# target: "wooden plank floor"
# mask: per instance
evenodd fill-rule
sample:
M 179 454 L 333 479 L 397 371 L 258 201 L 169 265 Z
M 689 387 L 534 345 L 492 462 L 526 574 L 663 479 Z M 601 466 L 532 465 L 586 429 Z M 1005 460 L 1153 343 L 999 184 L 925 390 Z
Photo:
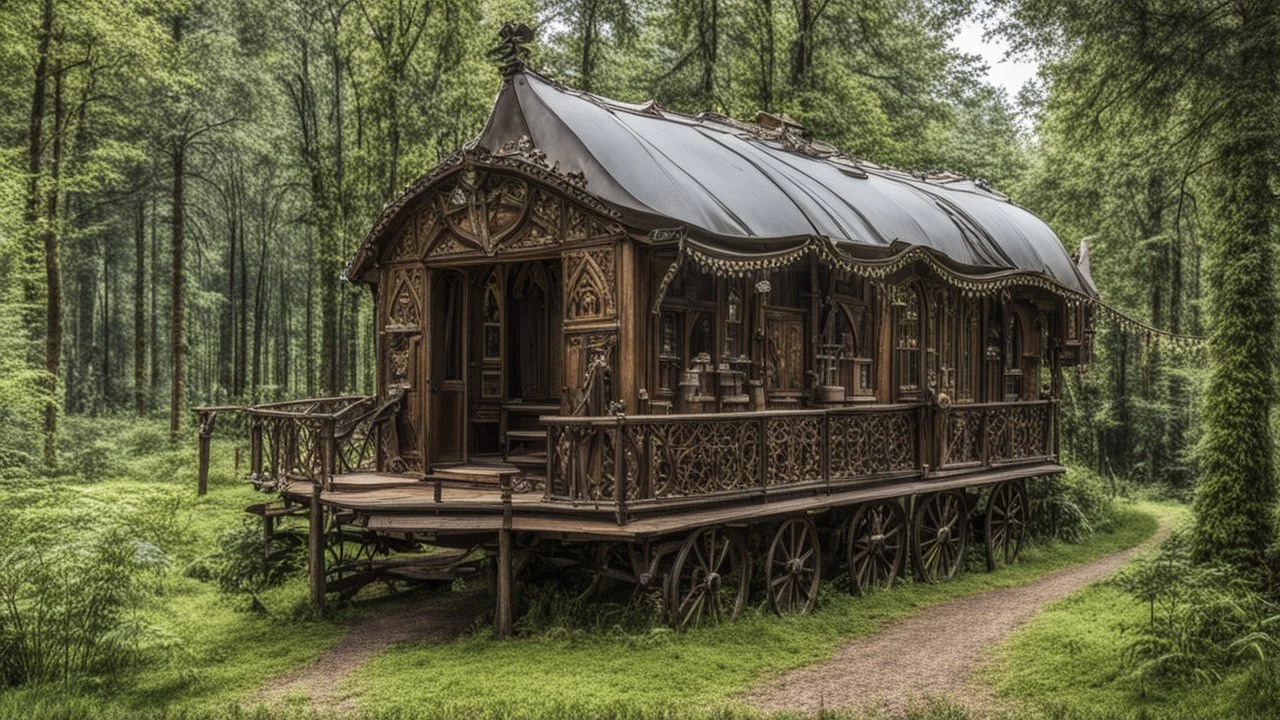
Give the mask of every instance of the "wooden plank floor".
M 652 512 L 619 526 L 610 506 L 579 517 L 566 516 L 567 506 L 544 501 L 541 492 L 512 496 L 512 530 L 547 533 L 576 537 L 630 540 L 684 533 L 699 527 L 724 524 L 747 524 L 800 513 L 817 513 L 829 508 L 903 496 L 990 484 L 1012 479 L 1062 473 L 1063 466 L 1047 463 L 931 480 L 918 480 L 771 500 L 740 501 L 707 508 L 689 507 Z M 323 493 L 322 502 L 369 513 L 369 529 L 392 532 L 445 533 L 498 531 L 502 525 L 501 502 L 495 490 L 446 488 L 441 503 L 435 503 L 430 487 L 421 488 L 401 488 L 360 493 Z

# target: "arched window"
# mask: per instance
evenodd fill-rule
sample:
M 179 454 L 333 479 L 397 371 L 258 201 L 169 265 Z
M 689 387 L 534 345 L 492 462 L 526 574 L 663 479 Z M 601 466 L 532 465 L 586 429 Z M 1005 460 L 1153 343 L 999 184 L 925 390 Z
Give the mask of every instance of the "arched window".
M 1015 401 L 1021 398 L 1023 393 L 1022 360 L 1024 341 L 1022 322 L 1017 313 L 1010 310 L 1005 334 L 1004 361 L 1004 401 Z
M 483 356 L 485 360 L 501 360 L 501 353 L 502 307 L 499 298 L 500 291 L 497 272 L 491 275 L 484 288 L 483 317 Z
M 982 353 L 981 338 L 980 302 L 968 299 L 965 303 L 965 311 L 962 316 L 957 361 L 956 396 L 958 401 L 974 401 L 978 379 L 978 370 Z
M 823 384 L 843 386 L 847 398 L 865 398 L 874 395 L 870 321 L 868 308 L 860 302 L 836 301 L 830 308 L 824 328 L 820 358 L 828 361 L 823 367 Z
M 916 287 L 899 287 L 894 290 L 893 310 L 895 335 L 895 363 L 898 375 L 899 394 L 904 395 L 917 395 L 921 388 L 921 368 L 920 357 L 922 312 L 920 295 Z

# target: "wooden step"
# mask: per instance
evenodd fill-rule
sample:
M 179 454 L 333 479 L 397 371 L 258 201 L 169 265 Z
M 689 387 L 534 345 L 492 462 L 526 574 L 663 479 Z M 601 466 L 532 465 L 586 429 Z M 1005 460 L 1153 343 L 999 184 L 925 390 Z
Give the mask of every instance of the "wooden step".
M 492 486 L 500 486 L 502 476 L 507 475 L 515 476 L 520 474 L 519 470 L 513 466 L 507 465 L 465 465 L 462 466 L 435 468 L 427 478 L 428 482 L 437 479 L 481 485 Z
M 521 403 L 508 403 L 503 406 L 504 409 L 513 414 L 536 415 L 558 415 L 560 411 L 560 405 L 556 404 L 528 403 L 519 402 Z
M 545 452 L 541 453 L 533 453 L 507 456 L 507 463 L 520 467 L 532 467 L 545 468 L 547 457 Z
M 506 435 L 507 441 L 531 441 L 546 440 L 547 434 L 544 430 L 507 430 Z
M 350 473 L 333 475 L 331 489 L 340 492 L 364 492 L 376 490 L 389 489 L 421 485 L 421 475 L 394 474 L 390 473 L 371 473 Z

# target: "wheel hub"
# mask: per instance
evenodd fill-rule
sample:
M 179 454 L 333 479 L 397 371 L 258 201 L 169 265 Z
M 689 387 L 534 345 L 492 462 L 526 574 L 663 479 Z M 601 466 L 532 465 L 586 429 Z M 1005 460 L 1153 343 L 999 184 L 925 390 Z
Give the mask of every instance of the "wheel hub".
M 946 527 L 938 529 L 936 537 L 938 542 L 946 542 L 950 537 L 950 528 Z
M 717 592 L 720 588 L 722 584 L 722 579 L 719 573 L 712 572 L 707 575 L 704 580 L 704 584 L 707 590 L 711 592 Z
M 787 572 L 792 575 L 799 575 L 803 570 L 803 563 L 798 559 L 787 560 L 786 567 Z

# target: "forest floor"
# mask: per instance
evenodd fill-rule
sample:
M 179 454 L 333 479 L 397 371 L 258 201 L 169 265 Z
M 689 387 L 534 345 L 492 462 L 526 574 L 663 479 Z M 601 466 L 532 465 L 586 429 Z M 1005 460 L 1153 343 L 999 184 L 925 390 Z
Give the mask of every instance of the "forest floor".
M 353 622 L 340 640 L 314 662 L 289 672 L 259 690 L 246 704 L 273 706 L 301 699 L 312 709 L 322 709 L 346 713 L 356 710 L 352 696 L 339 692 L 345 679 L 369 660 L 394 643 L 442 643 L 455 640 L 474 625 L 479 613 L 477 609 L 487 606 L 487 593 L 472 591 L 400 606 L 383 614 L 365 616 Z
M 1156 534 L 1140 545 L 1081 565 L 1054 572 L 1030 584 L 961 597 L 931 607 L 918 614 L 890 624 L 877 633 L 846 643 L 828 660 L 774 676 L 753 687 L 741 697 L 746 703 L 767 713 L 786 711 L 816 713 L 825 710 L 850 710 L 902 714 L 916 701 L 941 697 L 978 715 L 990 710 L 997 702 L 988 683 L 973 677 L 973 670 L 981 665 L 989 649 L 1007 640 L 1017 629 L 1048 606 L 1085 587 L 1110 577 L 1137 553 L 1154 547 L 1172 532 L 1166 518 Z

